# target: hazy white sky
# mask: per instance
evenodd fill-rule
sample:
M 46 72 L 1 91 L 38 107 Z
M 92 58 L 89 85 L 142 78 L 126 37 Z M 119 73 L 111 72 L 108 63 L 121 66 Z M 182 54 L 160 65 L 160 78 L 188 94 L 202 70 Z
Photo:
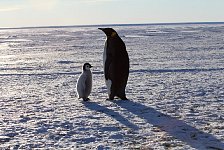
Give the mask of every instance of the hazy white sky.
M 224 0 L 0 0 L 0 27 L 16 27 L 39 26 L 47 26 L 70 25 L 76 25 L 109 24 L 128 24 L 132 23 L 136 24 L 141 23 L 187 22 L 224 22 Z

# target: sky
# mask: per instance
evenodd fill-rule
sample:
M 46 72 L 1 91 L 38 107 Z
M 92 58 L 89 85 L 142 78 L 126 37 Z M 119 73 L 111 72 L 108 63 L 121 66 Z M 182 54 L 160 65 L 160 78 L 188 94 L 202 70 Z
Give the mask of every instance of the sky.
M 7 27 L 25 27 L 48 26 L 56 26 L 79 25 L 115 24 L 130 24 L 153 23 L 168 23 L 191 22 L 224 22 L 224 0 L 0 0 L 0 28 Z

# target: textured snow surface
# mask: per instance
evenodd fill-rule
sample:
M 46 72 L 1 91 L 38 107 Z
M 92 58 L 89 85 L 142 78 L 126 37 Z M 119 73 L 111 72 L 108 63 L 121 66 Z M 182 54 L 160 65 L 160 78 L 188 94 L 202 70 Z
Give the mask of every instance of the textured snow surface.
M 105 36 L 97 27 L 52 28 L 0 30 L 0 149 L 32 149 L 36 148 L 51 149 L 170 149 L 203 149 L 220 150 L 224 149 L 224 31 L 224 25 L 178 25 L 146 26 L 113 26 L 117 31 L 126 44 L 130 59 L 131 66 L 129 79 L 126 91 L 129 101 L 122 100 L 106 101 L 107 93 L 103 75 L 103 52 Z M 93 90 L 88 103 L 77 99 L 75 85 L 82 70 L 82 66 L 86 62 L 93 64 Z

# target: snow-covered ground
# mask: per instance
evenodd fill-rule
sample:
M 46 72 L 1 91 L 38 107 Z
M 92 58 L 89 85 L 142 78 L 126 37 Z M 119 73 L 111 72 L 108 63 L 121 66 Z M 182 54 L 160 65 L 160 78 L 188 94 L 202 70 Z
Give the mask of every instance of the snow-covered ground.
M 129 79 L 127 87 L 127 96 L 130 100 L 126 101 L 118 100 L 106 101 L 107 94 L 103 76 L 102 59 L 105 35 L 96 27 L 50 28 L 16 29 L 0 30 L 0 149 L 31 149 L 35 148 L 52 149 L 149 149 L 203 149 L 220 150 L 224 149 L 224 31 L 224 25 L 146 25 L 144 26 L 114 26 L 121 38 L 125 41 L 129 55 L 131 66 Z M 82 70 L 82 66 L 86 61 L 93 65 L 93 90 L 88 103 L 77 99 L 75 91 L 76 82 Z

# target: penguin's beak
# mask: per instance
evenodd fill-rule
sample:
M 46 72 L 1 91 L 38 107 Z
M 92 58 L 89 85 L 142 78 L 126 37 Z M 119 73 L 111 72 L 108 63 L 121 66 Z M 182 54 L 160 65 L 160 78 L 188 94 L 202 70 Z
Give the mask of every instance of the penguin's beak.
M 91 68 L 94 66 L 90 65 L 90 69 Z
M 103 31 L 105 29 L 103 28 L 98 28 L 98 29 Z

